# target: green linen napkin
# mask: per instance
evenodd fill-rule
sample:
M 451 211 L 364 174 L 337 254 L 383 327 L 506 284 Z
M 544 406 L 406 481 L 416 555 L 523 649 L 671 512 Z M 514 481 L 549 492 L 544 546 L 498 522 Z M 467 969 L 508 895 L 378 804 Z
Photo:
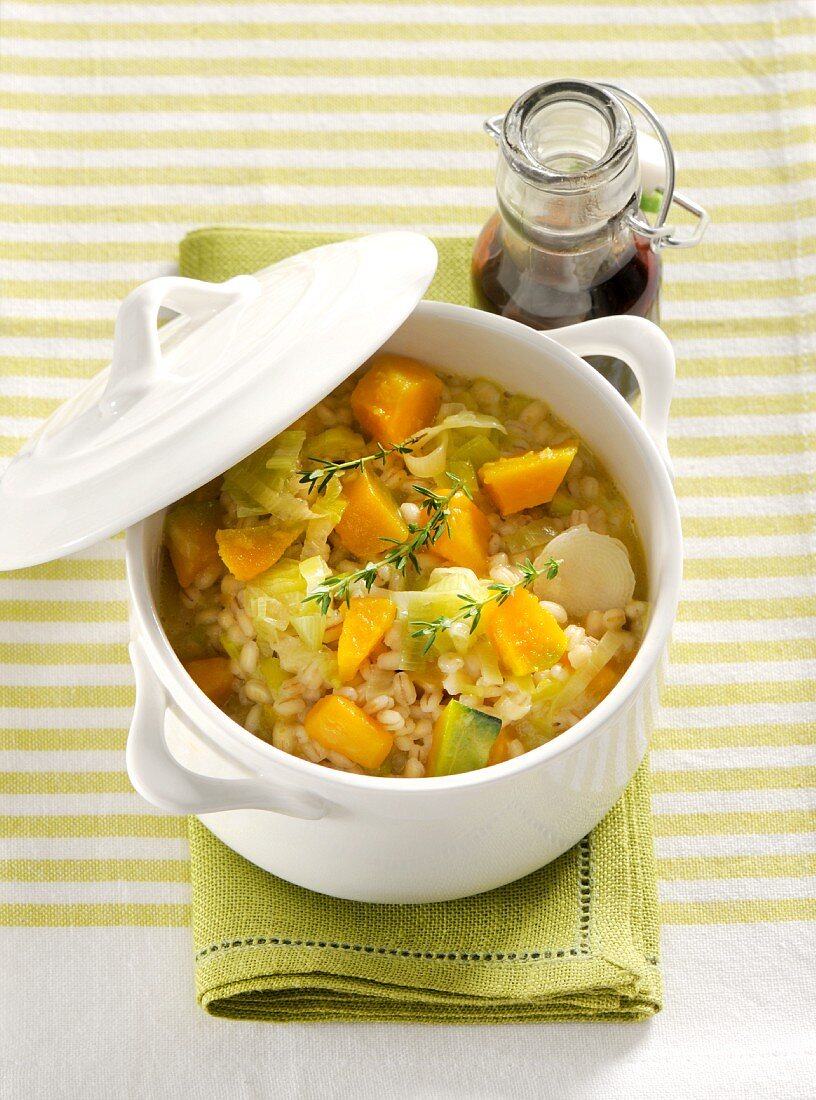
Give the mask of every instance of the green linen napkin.
M 635 1020 L 649 1017 L 661 1008 L 656 885 L 651 826 L 648 770 L 644 764 L 617 805 L 589 836 L 549 866 L 499 890 L 452 902 L 393 906 L 342 901 L 296 887 L 255 867 L 222 844 L 196 818 L 189 821 L 196 983 L 199 1002 L 213 1016 L 272 1021 L 374 1020 L 441 1023 L 526 1022 L 573 1019 Z M 180 245 L 181 274 L 216 281 L 257 269 L 340 236 L 224 228 L 192 232 Z M 471 240 L 438 239 L 439 269 L 427 297 L 467 303 Z

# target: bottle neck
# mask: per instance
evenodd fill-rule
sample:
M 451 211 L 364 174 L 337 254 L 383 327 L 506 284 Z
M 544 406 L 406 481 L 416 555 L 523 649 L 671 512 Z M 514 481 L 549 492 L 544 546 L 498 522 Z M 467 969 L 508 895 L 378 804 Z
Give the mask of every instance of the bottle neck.
M 607 88 L 588 81 L 549 81 L 523 94 L 505 115 L 500 128 L 490 124 L 500 152 L 496 181 L 499 210 L 514 234 L 549 252 L 586 251 L 623 232 L 629 210 L 636 210 L 640 195 L 640 172 L 635 126 L 627 109 Z
M 507 231 L 519 240 L 546 252 L 571 254 L 589 252 L 623 244 L 633 238 L 629 217 L 637 212 L 639 204 L 639 190 L 630 170 L 620 174 L 623 178 L 604 182 L 590 189 L 578 191 L 546 190 L 534 186 L 517 174 L 504 158 L 500 157 L 497 171 L 496 188 L 498 208 Z

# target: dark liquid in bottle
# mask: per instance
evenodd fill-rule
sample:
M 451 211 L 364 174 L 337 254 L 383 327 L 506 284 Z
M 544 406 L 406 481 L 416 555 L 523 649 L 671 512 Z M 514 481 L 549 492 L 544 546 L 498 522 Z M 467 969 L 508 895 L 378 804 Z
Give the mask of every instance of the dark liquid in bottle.
M 645 239 L 631 238 L 624 252 L 611 248 L 581 254 L 547 252 L 530 245 L 516 246 L 505 240 L 504 224 L 496 212 L 486 224 L 477 240 L 472 263 L 472 281 L 477 306 L 540 330 L 560 327 L 599 317 L 626 314 L 656 319 L 660 277 L 660 261 Z M 634 375 L 625 363 L 610 357 L 592 357 L 588 360 L 630 401 L 639 390 Z

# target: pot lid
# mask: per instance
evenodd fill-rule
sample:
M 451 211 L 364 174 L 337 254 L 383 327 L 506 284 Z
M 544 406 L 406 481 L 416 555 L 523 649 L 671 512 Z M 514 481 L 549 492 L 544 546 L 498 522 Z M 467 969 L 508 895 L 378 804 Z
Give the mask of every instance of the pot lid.
M 395 230 L 312 249 L 251 275 L 241 275 L 219 285 L 180 277 L 160 277 L 137 288 L 123 302 L 116 321 L 112 364 L 55 412 L 25 445 L 0 479 L 0 570 L 16 569 L 64 556 L 128 527 L 202 485 L 262 445 L 313 406 L 379 348 L 413 310 L 433 277 L 437 260 L 434 245 L 423 235 Z M 157 330 L 159 308 L 169 308 L 180 315 Z

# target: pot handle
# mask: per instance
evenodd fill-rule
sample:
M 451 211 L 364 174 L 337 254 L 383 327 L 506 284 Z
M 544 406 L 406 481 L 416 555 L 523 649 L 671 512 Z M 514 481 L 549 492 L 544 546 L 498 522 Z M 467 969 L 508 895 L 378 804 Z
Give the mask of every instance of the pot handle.
M 658 326 L 644 318 L 625 316 L 611 316 L 592 320 L 563 328 L 546 331 L 545 335 L 582 358 L 591 355 L 615 356 L 626 362 L 636 377 L 641 393 L 641 420 L 655 445 L 673 481 L 673 468 L 667 441 L 668 418 L 675 376 L 675 355 L 670 341 Z
M 165 811 L 175 814 L 204 814 L 237 809 L 263 809 L 302 819 L 315 820 L 325 817 L 329 804 L 314 796 L 278 788 L 260 779 L 220 779 L 201 775 L 182 766 L 170 752 L 164 737 L 165 715 L 170 706 L 165 690 L 153 672 L 139 644 L 131 641 L 130 654 L 136 678 L 136 704 L 127 741 L 126 760 L 129 777 L 136 791 L 150 803 Z

